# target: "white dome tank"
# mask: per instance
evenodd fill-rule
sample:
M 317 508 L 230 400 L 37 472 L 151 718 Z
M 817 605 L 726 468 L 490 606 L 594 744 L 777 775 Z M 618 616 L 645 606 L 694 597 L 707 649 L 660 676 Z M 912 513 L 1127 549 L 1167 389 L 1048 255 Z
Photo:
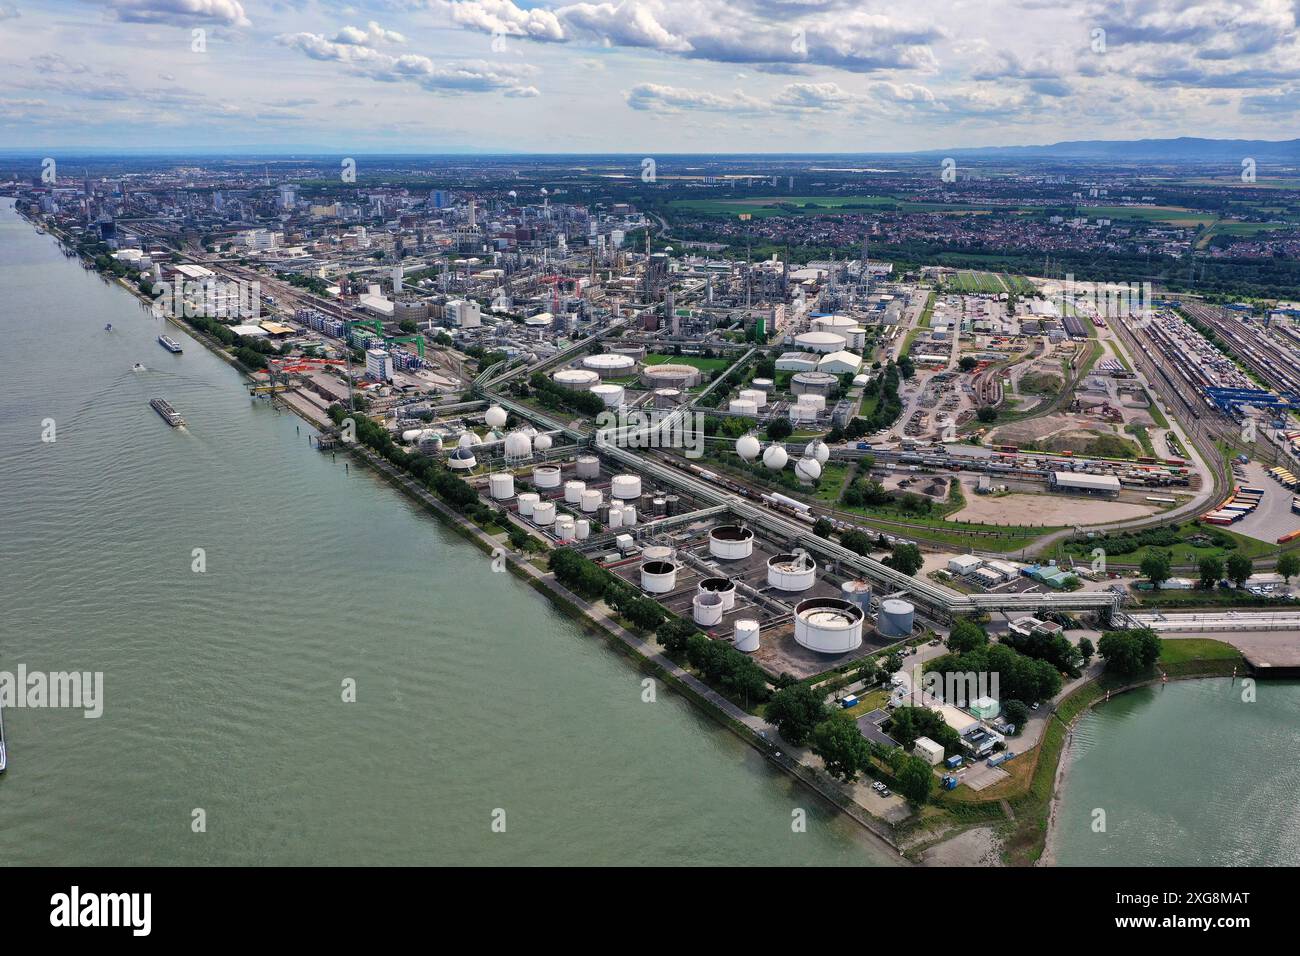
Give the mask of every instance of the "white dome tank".
M 603 496 L 602 492 L 596 489 L 588 489 L 582 492 L 580 503 L 580 507 L 583 512 L 588 513 L 594 513 L 598 511 L 603 501 Z
M 736 452 L 743 459 L 747 461 L 752 461 L 758 457 L 761 450 L 761 446 L 759 441 L 754 435 L 744 435 L 736 441 Z
M 422 432 L 422 429 L 410 429 L 402 432 L 401 439 L 404 443 L 409 443 L 417 441 Z
M 575 521 L 575 538 L 580 541 L 585 540 L 590 536 L 590 521 L 584 518 L 580 518 Z
M 535 451 L 540 453 L 549 450 L 553 445 L 553 440 L 549 435 L 543 434 L 538 434 L 533 443 Z
M 586 489 L 585 482 L 574 480 L 564 481 L 564 500 L 570 504 L 579 504 Z
M 576 461 L 576 471 L 578 478 L 587 480 L 598 478 L 600 474 L 600 466 L 598 456 L 588 455 L 578 457 Z
M 671 592 L 676 586 L 677 565 L 670 561 L 654 561 L 643 563 L 641 567 L 641 585 L 643 590 L 652 594 L 661 594 Z
M 816 480 L 820 477 L 822 469 L 820 463 L 814 458 L 802 458 L 796 462 L 794 470 L 796 477 L 802 481 L 811 482 Z
M 767 564 L 767 579 L 769 586 L 788 592 L 800 592 L 812 588 L 816 578 L 816 562 L 807 554 L 782 553 L 772 557 Z
M 862 643 L 862 629 L 864 616 L 860 607 L 853 603 L 835 598 L 812 598 L 799 603 L 795 610 L 795 640 L 802 646 L 819 653 L 835 654 L 846 653 L 860 647 Z
M 909 602 L 898 599 L 885 599 L 880 604 L 877 625 L 881 635 L 888 637 L 904 637 L 910 635 L 913 629 L 915 607 Z
M 814 459 L 823 466 L 830 458 L 830 450 L 826 443 L 820 439 L 815 439 L 806 445 L 804 452 L 804 457 Z
M 505 410 L 499 406 L 491 406 L 486 412 L 484 417 L 487 425 L 492 428 L 499 428 L 505 425 L 508 416 Z
M 504 440 L 504 453 L 507 458 L 515 459 L 526 458 L 532 454 L 532 440 L 525 432 L 516 430 L 507 434 Z
M 737 650 L 747 653 L 752 653 L 758 650 L 760 646 L 760 625 L 757 620 L 749 619 L 739 619 L 735 621 L 734 645 Z
M 467 471 L 475 468 L 477 464 L 476 458 L 472 450 L 469 448 L 462 447 L 453 452 L 447 459 L 448 466 L 454 470 L 463 470 Z
M 437 432 L 431 429 L 425 429 L 421 433 L 417 441 L 418 447 L 421 452 L 427 454 L 434 454 L 442 450 L 443 444 L 442 436 Z
M 546 489 L 552 489 L 560 487 L 561 481 L 561 470 L 558 466 L 548 465 L 539 465 L 533 469 L 533 481 L 536 487 Z
M 641 479 L 638 475 L 622 474 L 613 477 L 611 485 L 611 496 L 618 499 L 631 500 L 639 498 L 642 493 Z
M 704 627 L 714 626 L 720 623 L 724 614 L 723 600 L 718 594 L 707 592 L 702 592 L 695 595 L 692 602 L 694 623 Z
M 489 481 L 490 496 L 497 500 L 505 500 L 514 496 L 514 479 L 512 474 L 505 472 L 491 474 Z
M 724 525 L 712 529 L 709 534 L 709 548 L 711 556 L 725 560 L 735 560 L 750 557 L 753 552 L 754 534 L 751 529 L 735 525 Z
M 522 492 L 517 497 L 517 504 L 519 515 L 526 517 L 531 517 L 537 504 L 539 503 L 540 497 L 536 492 Z
M 736 584 L 726 577 L 709 577 L 700 581 L 697 589 L 700 594 L 708 593 L 719 595 L 722 599 L 724 611 L 729 611 L 734 609 L 736 597 Z
M 469 449 L 481 443 L 479 436 L 471 431 L 468 431 L 461 434 L 458 439 L 458 448 L 463 449 Z
M 780 470 L 784 468 L 788 461 L 788 455 L 784 447 L 778 444 L 772 444 L 763 452 L 763 462 L 766 467 L 772 470 Z
M 556 516 L 554 524 L 554 534 L 559 541 L 566 542 L 576 539 L 576 524 L 575 520 L 572 516 L 565 514 L 561 514 Z
M 555 522 L 556 514 L 556 508 L 554 502 L 548 501 L 538 501 L 533 509 L 532 516 L 532 520 L 539 525 L 549 525 Z

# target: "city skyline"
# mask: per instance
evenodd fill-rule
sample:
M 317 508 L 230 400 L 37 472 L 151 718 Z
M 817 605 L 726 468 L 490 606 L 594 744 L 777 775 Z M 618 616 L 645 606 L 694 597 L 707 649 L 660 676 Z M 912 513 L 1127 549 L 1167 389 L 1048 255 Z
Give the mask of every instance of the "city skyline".
M 906 13 L 838 0 L 718 0 L 520 5 L 507 0 L 397 0 L 357 3 L 214 0 L 98 0 L 56 4 L 0 2 L 0 56 L 8 68 L 0 92 L 0 129 L 9 148 L 203 149 L 316 146 L 366 152 L 897 152 L 1099 139 L 1192 136 L 1286 139 L 1297 108 L 1299 4 L 1274 0 L 1247 3 L 1097 2 L 1066 12 L 1039 1 L 910 5 Z

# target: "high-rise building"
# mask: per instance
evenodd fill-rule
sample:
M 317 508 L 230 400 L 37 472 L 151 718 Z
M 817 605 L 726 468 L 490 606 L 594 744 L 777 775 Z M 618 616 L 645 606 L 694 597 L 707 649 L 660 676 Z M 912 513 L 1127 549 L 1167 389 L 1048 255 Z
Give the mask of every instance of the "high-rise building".
M 384 349 L 367 349 L 366 354 L 366 375 L 373 380 L 381 382 L 392 382 L 392 356 Z

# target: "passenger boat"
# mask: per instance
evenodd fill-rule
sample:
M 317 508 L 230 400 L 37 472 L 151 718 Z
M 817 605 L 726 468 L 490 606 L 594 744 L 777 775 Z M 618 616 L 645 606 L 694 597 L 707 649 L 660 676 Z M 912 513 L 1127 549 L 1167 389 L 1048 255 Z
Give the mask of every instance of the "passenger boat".
M 182 353 L 182 346 L 178 342 L 165 334 L 158 335 L 158 342 L 169 351 L 173 353 Z

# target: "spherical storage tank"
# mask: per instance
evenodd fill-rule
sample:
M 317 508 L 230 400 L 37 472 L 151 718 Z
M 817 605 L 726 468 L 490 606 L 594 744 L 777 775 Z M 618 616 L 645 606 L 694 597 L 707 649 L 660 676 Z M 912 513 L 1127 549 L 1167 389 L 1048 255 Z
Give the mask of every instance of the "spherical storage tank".
M 536 492 L 523 492 L 518 495 L 516 501 L 519 514 L 525 517 L 531 517 L 541 497 Z
M 411 429 L 403 431 L 400 439 L 405 443 L 410 443 L 416 441 L 422 433 L 422 429 Z
M 549 435 L 543 434 L 538 434 L 534 441 L 534 449 L 539 453 L 549 450 L 553 444 L 553 440 Z
M 648 593 L 657 594 L 667 593 L 673 590 L 676 586 L 677 565 L 670 561 L 654 561 L 641 564 L 641 588 Z
M 502 500 L 511 498 L 514 494 L 514 478 L 510 473 L 502 472 L 490 475 L 489 480 L 490 495 L 493 499 Z
M 758 457 L 761 450 L 761 446 L 759 440 L 754 435 L 745 435 L 737 440 L 736 445 L 737 454 L 743 459 L 747 461 L 752 461 Z
M 891 637 L 904 637 L 911 634 L 914 624 L 914 606 L 909 602 L 898 599 L 886 599 L 880 603 L 877 625 L 882 636 Z
M 763 452 L 763 462 L 766 467 L 772 470 L 780 470 L 784 468 L 788 462 L 788 454 L 782 445 L 776 444 L 772 444 Z
M 448 458 L 448 466 L 454 470 L 471 470 L 476 467 L 477 462 L 472 449 L 466 447 L 462 447 L 455 450 Z
M 548 501 L 538 501 L 533 508 L 532 517 L 533 521 L 539 525 L 550 525 L 555 521 L 556 515 L 556 508 L 554 502 Z
M 812 598 L 799 603 L 795 610 L 795 639 L 798 644 L 816 652 L 831 654 L 843 653 L 857 649 L 862 643 L 863 612 L 856 604 L 835 598 Z
M 522 431 L 514 431 L 507 434 L 504 440 L 504 453 L 507 458 L 515 459 L 526 458 L 532 454 L 532 439 Z
M 533 469 L 533 480 L 536 487 L 547 489 L 559 488 L 561 481 L 561 470 L 558 466 L 540 465 Z
M 457 444 L 459 449 L 469 449 L 482 443 L 478 435 L 471 431 L 466 431 L 459 436 Z
M 437 432 L 431 429 L 425 429 L 421 433 L 417 441 L 417 445 L 420 452 L 427 454 L 433 454 L 441 451 L 443 444 L 442 436 Z
M 585 482 L 573 480 L 564 482 L 564 498 L 567 503 L 572 504 L 580 504 L 583 495 L 586 489 Z
M 694 597 L 692 603 L 694 622 L 698 625 L 706 627 L 714 626 L 721 622 L 724 612 L 723 598 L 719 595 L 711 592 L 699 592 Z
M 769 586 L 788 592 L 800 592 L 811 588 L 815 582 L 816 574 L 816 563 L 808 554 L 783 553 L 772 557 L 767 564 L 767 578 Z
M 813 458 L 820 464 L 824 464 L 829 460 L 830 454 L 830 450 L 826 443 L 820 439 L 815 439 L 806 446 L 804 452 L 804 456 L 808 458 Z
M 507 418 L 507 414 L 505 410 L 499 406 L 493 406 L 488 408 L 485 414 L 485 421 L 490 428 L 499 428 L 505 425 Z
M 701 594 L 708 593 L 720 595 L 724 611 L 729 611 L 734 608 L 736 596 L 736 584 L 726 577 L 709 577 L 700 581 L 697 591 Z
M 735 525 L 726 525 L 713 528 L 709 534 L 709 548 L 711 556 L 725 560 L 733 560 L 751 557 L 753 549 L 754 534 L 751 529 Z
M 757 620 L 749 619 L 739 619 L 735 621 L 734 645 L 737 650 L 747 653 L 752 653 L 758 650 L 760 646 L 760 625 Z
M 614 476 L 611 483 L 611 496 L 618 499 L 631 500 L 639 498 L 642 493 L 640 476 L 628 474 Z
M 807 482 L 811 482 L 817 480 L 821 474 L 821 464 L 814 458 L 803 458 L 796 462 L 794 470 L 796 476 L 800 481 Z

